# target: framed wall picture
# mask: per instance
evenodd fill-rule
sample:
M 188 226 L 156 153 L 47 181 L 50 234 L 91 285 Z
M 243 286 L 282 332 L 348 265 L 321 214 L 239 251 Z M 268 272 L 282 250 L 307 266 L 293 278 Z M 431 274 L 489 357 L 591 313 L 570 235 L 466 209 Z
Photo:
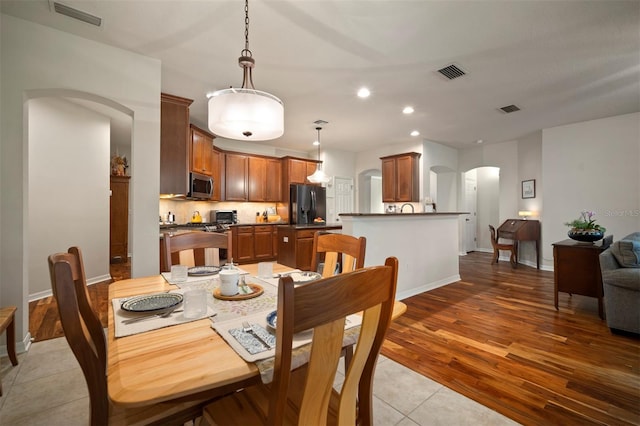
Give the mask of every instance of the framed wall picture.
M 533 180 L 528 180 L 522 181 L 522 198 L 524 199 L 531 198 L 535 198 L 535 179 L 531 179 Z

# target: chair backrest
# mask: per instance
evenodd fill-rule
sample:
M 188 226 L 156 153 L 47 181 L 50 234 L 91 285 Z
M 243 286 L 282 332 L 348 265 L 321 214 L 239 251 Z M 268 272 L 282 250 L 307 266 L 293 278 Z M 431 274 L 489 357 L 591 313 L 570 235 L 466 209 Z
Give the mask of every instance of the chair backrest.
M 282 424 L 286 405 L 289 382 L 291 375 L 292 342 L 293 334 L 313 328 L 313 339 L 299 415 L 298 424 L 326 424 L 330 400 L 336 396 L 333 390 L 333 382 L 341 354 L 346 316 L 363 311 L 362 323 L 354 356 L 345 375 L 345 380 L 337 400 L 337 424 L 356 424 L 356 403 L 359 407 L 358 418 L 360 424 L 371 424 L 373 377 L 377 358 L 390 322 L 394 304 L 397 279 L 398 261 L 394 256 L 386 259 L 385 265 L 366 268 L 325 278 L 296 287 L 290 277 L 281 278 L 279 283 L 277 312 L 278 320 L 274 373 L 269 404 L 268 424 Z
M 230 260 L 232 251 L 232 233 L 229 231 L 225 233 L 207 232 L 190 232 L 171 236 L 169 233 L 165 233 L 162 238 L 164 263 L 166 270 L 162 272 L 170 271 L 172 264 L 178 263 L 172 261 L 179 252 L 187 250 L 193 250 L 194 254 L 194 261 L 196 266 L 201 266 L 205 264 L 204 249 L 209 248 L 220 248 L 227 249 L 227 256 Z
M 87 288 L 81 251 L 76 247 L 71 247 L 67 253 L 59 253 L 48 256 L 50 276 L 53 294 L 56 300 L 63 330 L 66 338 L 84 374 L 90 396 L 91 424 L 104 424 L 109 415 L 109 406 L 107 390 L 106 369 L 106 342 L 102 325 L 92 308 Z
M 496 235 L 496 231 L 494 227 L 493 226 L 489 224 L 490 233 L 492 246 L 495 246 L 498 242 Z
M 366 237 L 360 237 L 358 238 L 350 235 L 331 233 L 319 231 L 314 234 L 311 267 L 311 271 L 317 271 L 320 254 L 324 253 L 324 265 L 322 273 L 323 278 L 333 275 L 338 263 L 341 261 L 342 273 L 348 272 L 365 267 L 364 263 L 366 247 Z

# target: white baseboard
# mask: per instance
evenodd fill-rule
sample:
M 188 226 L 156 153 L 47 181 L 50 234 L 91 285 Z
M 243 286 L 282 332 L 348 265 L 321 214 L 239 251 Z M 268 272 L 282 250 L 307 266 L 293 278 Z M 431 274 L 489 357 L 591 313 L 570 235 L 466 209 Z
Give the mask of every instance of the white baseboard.
M 42 299 L 48 297 L 52 296 L 52 290 L 47 290 L 35 293 L 29 295 L 28 301 L 30 302 Z M 109 280 L 113 279 L 110 274 L 106 274 L 101 276 L 93 277 L 87 280 L 87 285 L 91 285 Z
M 16 341 L 16 353 L 18 354 L 23 353 L 28 351 L 31 345 L 31 336 L 29 332 L 27 332 L 22 341 Z M 7 348 L 6 344 L 0 346 L 0 357 L 4 357 L 8 356 Z
M 440 280 L 429 283 L 419 287 L 413 288 L 411 290 L 400 292 L 396 294 L 396 300 L 402 300 L 409 297 L 447 285 L 461 280 L 461 278 L 459 274 L 453 276 L 447 277 Z

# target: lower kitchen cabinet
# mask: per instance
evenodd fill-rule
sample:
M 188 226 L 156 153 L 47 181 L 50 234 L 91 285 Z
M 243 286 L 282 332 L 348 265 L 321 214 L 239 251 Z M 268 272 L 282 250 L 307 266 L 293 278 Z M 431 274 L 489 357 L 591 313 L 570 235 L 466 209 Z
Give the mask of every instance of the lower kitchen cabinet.
M 231 226 L 233 238 L 233 259 L 234 263 L 250 263 L 275 260 L 276 255 L 273 249 L 275 245 L 274 242 L 275 235 L 274 230 L 274 225 L 249 225 L 245 226 Z
M 322 227 L 300 229 L 293 226 L 279 226 L 277 229 L 277 239 L 278 243 L 277 262 L 284 265 L 306 271 L 310 271 L 313 251 L 313 240 L 315 232 L 320 231 L 340 230 L 341 226 L 334 227 L 320 226 Z

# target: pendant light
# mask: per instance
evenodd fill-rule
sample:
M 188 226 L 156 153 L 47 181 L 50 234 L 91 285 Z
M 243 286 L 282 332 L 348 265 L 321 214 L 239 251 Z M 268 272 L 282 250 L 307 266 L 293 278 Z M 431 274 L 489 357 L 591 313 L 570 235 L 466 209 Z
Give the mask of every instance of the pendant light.
M 322 183 L 326 184 L 332 179 L 324 173 L 322 169 L 322 164 L 323 163 L 319 162 L 315 171 L 312 175 L 306 177 L 312 183 Z M 318 133 L 317 145 L 318 147 L 318 161 L 320 161 L 320 130 L 323 128 L 319 126 L 316 129 Z
M 252 72 L 255 62 L 249 49 L 249 41 L 248 37 L 249 29 L 248 0 L 245 0 L 245 47 L 241 52 L 238 62 L 243 71 L 243 78 L 242 87 L 219 90 L 209 95 L 208 108 L 208 127 L 217 136 L 234 140 L 257 141 L 276 139 L 284 134 L 284 114 L 282 101 L 272 94 L 255 89 L 252 80 Z

